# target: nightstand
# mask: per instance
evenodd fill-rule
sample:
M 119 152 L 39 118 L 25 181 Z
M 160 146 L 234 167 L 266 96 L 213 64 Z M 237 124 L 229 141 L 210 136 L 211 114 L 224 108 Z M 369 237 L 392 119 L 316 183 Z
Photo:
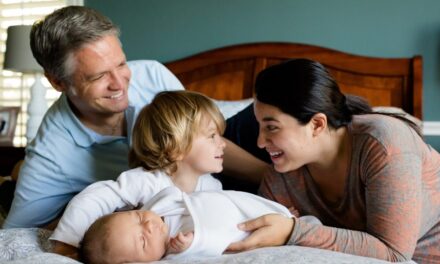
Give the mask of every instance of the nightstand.
M 14 167 L 19 161 L 24 159 L 25 153 L 25 147 L 0 147 L 0 177 L 5 176 L 10 176 L 12 171 Z M 6 216 L 6 213 L 9 211 L 11 204 L 15 188 L 15 181 L 8 180 L 4 181 L 0 184 L 0 214 Z
M 10 175 L 15 164 L 19 161 L 24 159 L 25 153 L 25 148 L 23 147 L 0 147 L 0 176 L 8 176 Z

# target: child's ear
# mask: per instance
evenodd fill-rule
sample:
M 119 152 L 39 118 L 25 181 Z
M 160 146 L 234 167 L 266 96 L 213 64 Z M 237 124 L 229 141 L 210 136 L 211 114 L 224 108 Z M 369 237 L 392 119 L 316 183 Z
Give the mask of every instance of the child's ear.
M 184 154 L 177 154 L 177 153 L 173 155 L 169 155 L 171 156 L 173 160 L 178 161 L 182 161 L 184 158 Z
M 325 114 L 321 113 L 317 113 L 311 118 L 310 122 L 313 136 L 315 137 L 322 133 L 322 132 L 326 130 L 327 126 L 327 118 Z

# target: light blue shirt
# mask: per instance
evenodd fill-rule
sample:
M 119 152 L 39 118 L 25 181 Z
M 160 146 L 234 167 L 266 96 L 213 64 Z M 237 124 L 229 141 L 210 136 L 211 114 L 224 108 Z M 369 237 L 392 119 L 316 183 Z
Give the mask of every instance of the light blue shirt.
M 12 205 L 8 216 L 4 223 L 3 228 L 23 227 L 34 227 L 46 224 L 58 216 L 73 196 L 95 181 L 101 180 L 116 179 L 120 173 L 128 169 L 128 154 L 134 122 L 141 108 L 150 102 L 156 93 L 165 90 L 182 90 L 183 86 L 175 76 L 161 64 L 155 61 L 141 60 L 128 63 L 132 73 L 128 91 L 129 106 L 125 111 L 127 123 L 128 137 L 103 136 L 84 126 L 73 113 L 64 94 L 50 107 L 43 120 L 36 137 L 26 148 L 26 157 L 20 172 Z

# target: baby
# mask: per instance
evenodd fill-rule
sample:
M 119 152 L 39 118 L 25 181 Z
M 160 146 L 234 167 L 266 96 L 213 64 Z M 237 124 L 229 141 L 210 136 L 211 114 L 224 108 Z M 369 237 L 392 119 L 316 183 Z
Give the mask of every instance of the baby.
M 103 217 L 97 220 L 86 233 L 81 245 L 83 260 L 87 263 L 109 263 L 146 262 L 159 260 L 165 256 L 166 259 L 219 256 L 223 253 L 230 243 L 244 239 L 248 234 L 238 229 L 237 225 L 241 222 L 271 213 L 281 214 L 287 217 L 292 217 L 288 209 L 277 203 L 249 193 L 234 191 L 204 191 L 187 194 L 175 187 L 168 187 L 160 192 L 139 210 L 134 210 L 114 213 Z
M 180 233 L 175 239 L 169 237 L 169 228 L 165 223 L 163 218 L 151 211 L 145 210 L 130 210 L 132 211 L 117 212 L 107 215 L 97 220 L 89 229 L 86 233 L 82 242 L 81 251 L 81 259 L 86 263 L 119 263 L 139 261 L 151 261 L 161 259 L 165 253 L 177 253 L 186 249 L 192 241 L 193 233 L 191 232 L 184 235 Z

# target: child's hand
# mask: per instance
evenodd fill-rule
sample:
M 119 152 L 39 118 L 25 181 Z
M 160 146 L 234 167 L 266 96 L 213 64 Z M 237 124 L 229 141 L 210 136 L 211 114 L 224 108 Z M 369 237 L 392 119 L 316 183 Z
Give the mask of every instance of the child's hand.
M 293 206 L 288 208 L 290 212 L 293 216 L 298 217 L 296 218 L 300 217 L 299 211 L 294 207 Z
M 181 232 L 179 232 L 177 236 L 173 238 L 171 238 L 169 243 L 168 254 L 176 254 L 182 252 L 188 248 L 191 244 L 193 240 L 194 236 L 194 232 L 189 232 L 185 234 Z

